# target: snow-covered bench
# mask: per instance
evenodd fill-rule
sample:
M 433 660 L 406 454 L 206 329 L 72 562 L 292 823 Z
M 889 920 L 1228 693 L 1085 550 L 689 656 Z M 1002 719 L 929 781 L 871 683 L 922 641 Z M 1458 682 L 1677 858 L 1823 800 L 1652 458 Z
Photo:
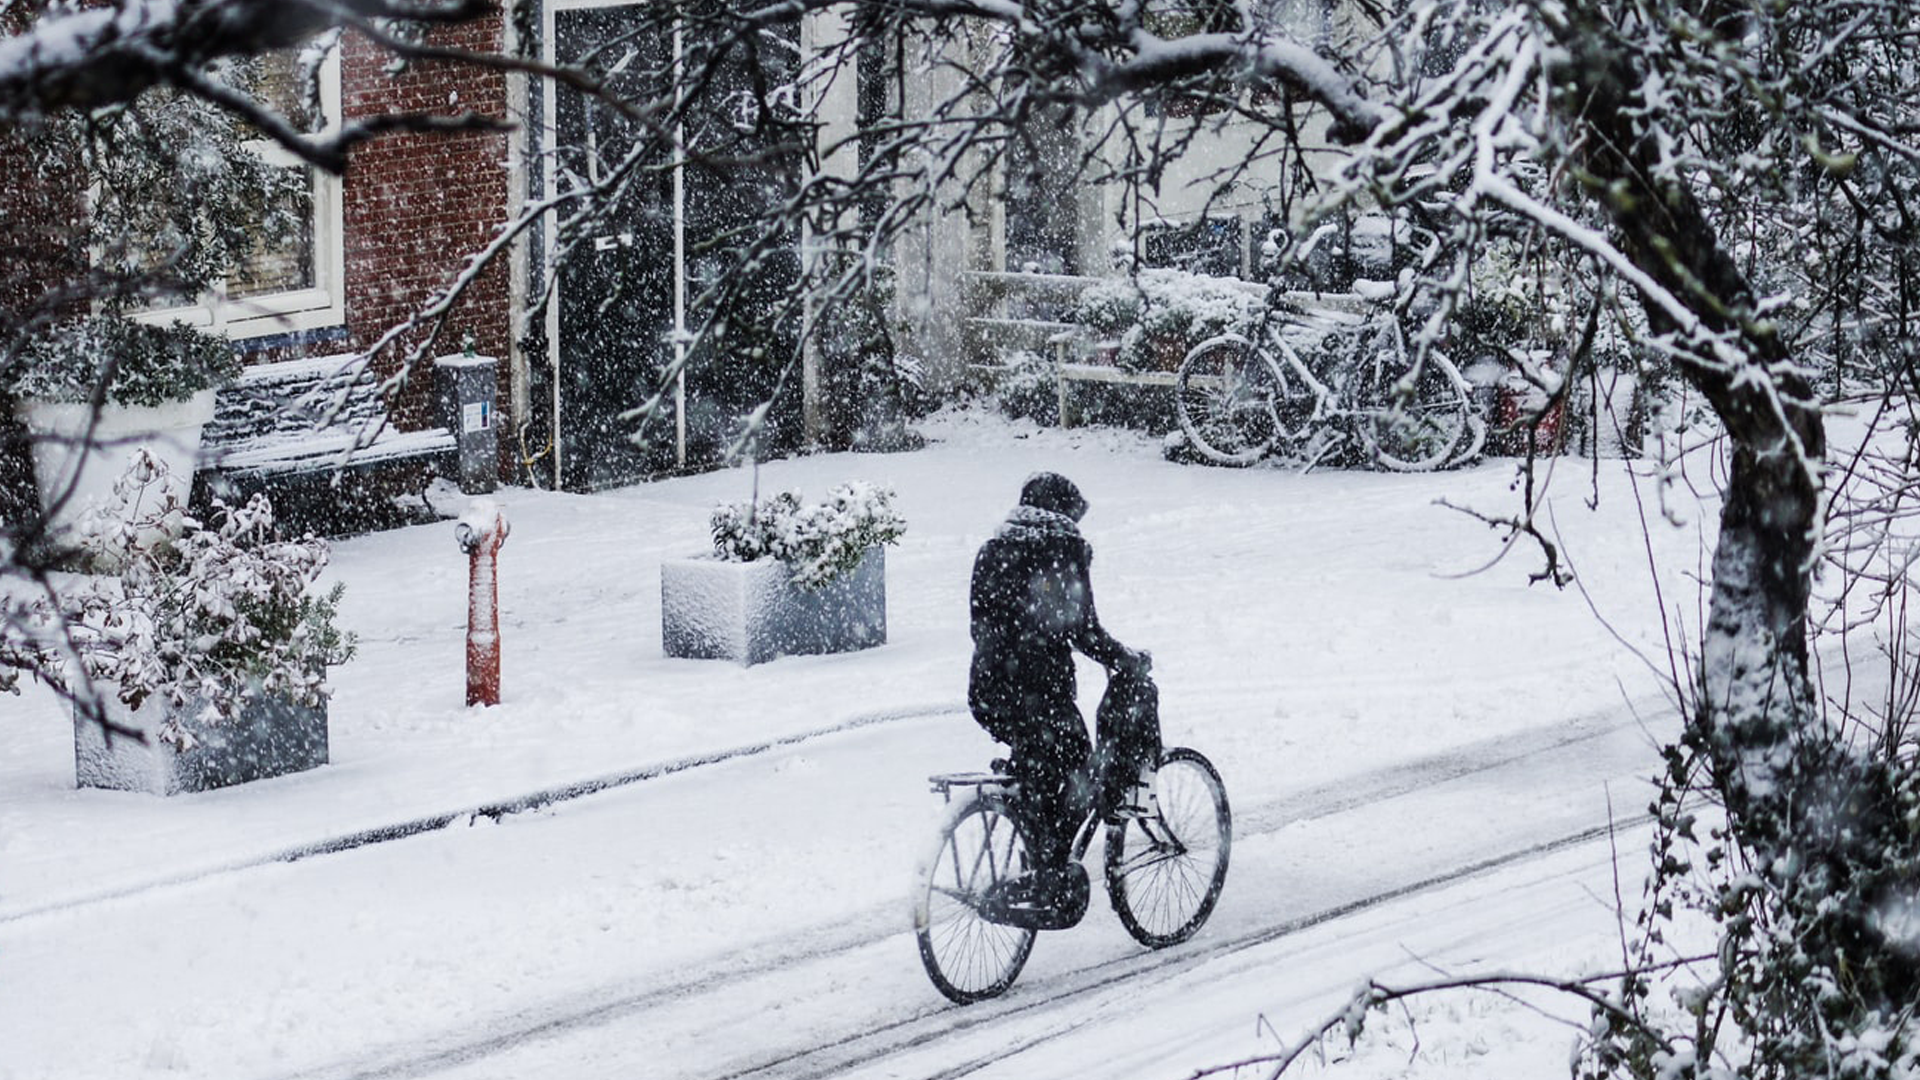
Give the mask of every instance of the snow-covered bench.
M 1055 366 L 1057 400 L 1061 427 L 1074 427 L 1081 421 L 1081 412 L 1073 384 L 1126 385 L 1171 388 L 1175 386 L 1177 375 L 1175 371 L 1153 370 L 1135 371 L 1108 364 L 1076 362 L 1062 359 Z
M 453 457 L 457 443 L 453 432 L 443 427 L 406 431 L 395 427 L 386 415 L 379 380 L 361 366 L 349 366 L 353 357 L 331 356 L 252 365 L 218 394 L 215 416 L 203 433 L 200 467 L 232 475 L 271 475 L 322 471 L 397 459 Z
M 435 477 L 459 477 L 458 439 L 447 426 L 403 431 L 387 416 L 379 379 L 349 356 L 329 356 L 252 365 L 218 394 L 215 415 L 203 433 L 198 465 L 199 477 L 211 491 L 229 499 L 271 486 L 284 488 L 313 481 L 335 484 L 346 473 L 365 480 L 377 472 L 406 470 L 403 486 L 417 492 Z M 305 508 L 320 516 L 324 508 Z

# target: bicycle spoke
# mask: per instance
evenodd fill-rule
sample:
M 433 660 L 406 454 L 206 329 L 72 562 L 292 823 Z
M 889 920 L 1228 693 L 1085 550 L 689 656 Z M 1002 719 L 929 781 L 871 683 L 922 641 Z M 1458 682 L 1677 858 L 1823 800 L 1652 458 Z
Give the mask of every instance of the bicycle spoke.
M 1281 388 L 1274 366 L 1249 341 L 1229 335 L 1203 344 L 1186 357 L 1176 379 L 1176 410 L 1183 429 L 1196 449 L 1209 459 L 1222 464 L 1248 464 L 1260 458 L 1279 437 L 1280 427 L 1275 410 Z
M 1472 408 L 1465 385 L 1449 361 L 1437 353 L 1409 357 L 1396 335 L 1373 351 L 1355 370 L 1364 373 L 1356 389 L 1358 404 L 1354 414 L 1354 427 L 1369 449 L 1376 464 L 1389 469 L 1414 472 L 1450 464 L 1456 452 L 1470 437 Z

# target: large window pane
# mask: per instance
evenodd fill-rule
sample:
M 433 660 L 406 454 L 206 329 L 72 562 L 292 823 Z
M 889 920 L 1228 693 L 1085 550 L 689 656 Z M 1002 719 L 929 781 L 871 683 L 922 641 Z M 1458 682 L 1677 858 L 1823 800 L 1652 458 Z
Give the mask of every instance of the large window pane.
M 285 169 L 289 182 L 275 206 L 268 207 L 266 213 L 286 216 L 296 224 L 290 235 L 282 235 L 277 242 L 265 242 L 264 237 L 278 231 L 263 227 L 258 234 L 262 238 L 243 254 L 228 276 L 226 292 L 230 297 L 241 298 L 314 287 L 316 283 L 313 179 L 310 170 L 300 166 L 290 166 Z

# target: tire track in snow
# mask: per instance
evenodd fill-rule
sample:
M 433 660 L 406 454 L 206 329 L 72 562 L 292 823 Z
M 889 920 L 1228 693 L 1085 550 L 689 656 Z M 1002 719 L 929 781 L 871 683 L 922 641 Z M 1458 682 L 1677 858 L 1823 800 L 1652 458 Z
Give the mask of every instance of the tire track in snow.
M 717 1076 L 714 1080 L 827 1080 L 858 1067 L 870 1065 L 937 1040 L 1009 1017 L 1043 1011 L 1144 975 L 1163 979 L 1231 954 L 1260 947 L 1320 925 L 1631 829 L 1652 820 L 1648 814 L 1595 826 L 1446 871 L 1254 931 L 1199 945 L 1109 959 L 1050 980 L 1039 993 L 994 999 L 968 1006 L 952 1006 L 911 1017 L 835 1042 L 801 1050 L 788 1056 Z M 998 1046 L 991 1054 L 925 1076 L 925 1080 L 961 1078 L 1080 1029 L 1090 1019 L 1051 1027 L 1035 1035 Z
M 1326 923 L 1630 829 L 1650 819 L 1642 817 L 1596 826 L 1513 850 L 1256 930 L 1205 943 L 1111 958 L 1040 982 L 1023 983 L 1026 992 L 965 1006 L 933 1005 L 844 1038 L 803 1047 L 714 1076 L 712 1080 L 824 1080 L 1011 1017 L 1036 1014 L 1137 978 L 1166 978 L 1232 954 L 1257 948 Z M 492 1026 L 508 1029 L 482 1039 L 455 1039 L 425 1048 L 292 1074 L 285 1080 L 401 1080 L 431 1076 L 548 1039 L 556 1038 L 697 995 L 713 994 L 787 968 L 830 960 L 901 935 L 901 904 L 866 910 L 849 925 L 817 931 L 792 948 L 742 950 L 729 956 L 701 977 L 610 997 L 594 992 L 594 1004 L 507 1018 Z M 926 1077 L 931 1080 L 962 1077 L 1073 1032 L 1089 1021 L 1077 1021 L 1048 1028 Z
M 819 1080 L 914 1049 L 1002 1017 L 1036 1012 L 1137 977 L 1172 975 L 1230 953 L 1254 948 L 1327 922 L 1591 840 L 1632 824 L 1616 820 L 1521 846 L 1276 923 L 1160 952 L 1129 952 L 1044 980 L 1024 980 L 1021 993 L 963 1008 L 931 1004 L 841 1039 L 796 1047 L 717 1075 L 719 1080 Z M 455 1035 L 402 1049 L 392 1048 L 294 1076 L 296 1080 L 392 1080 L 433 1075 L 696 998 L 717 995 L 807 965 L 825 963 L 904 936 L 906 897 L 790 938 L 790 945 L 767 940 L 703 961 L 699 975 L 666 984 L 651 981 L 643 988 L 601 986 L 492 1023 L 487 1036 Z M 1578 753 L 1587 744 L 1640 724 L 1633 714 L 1616 711 L 1584 717 L 1525 735 L 1490 739 L 1447 753 L 1299 791 L 1236 811 L 1234 838 L 1243 843 L 1287 828 L 1506 768 L 1522 768 L 1558 753 Z M 987 1064 L 983 1061 L 957 1065 L 941 1075 L 962 1076 Z M 1035 1045 L 1072 1031 L 1072 1025 L 1031 1038 Z

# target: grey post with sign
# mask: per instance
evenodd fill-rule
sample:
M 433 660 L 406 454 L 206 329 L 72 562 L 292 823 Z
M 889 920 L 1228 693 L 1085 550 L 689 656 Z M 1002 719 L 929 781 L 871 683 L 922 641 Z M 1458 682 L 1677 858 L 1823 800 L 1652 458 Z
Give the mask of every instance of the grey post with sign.
M 463 492 L 470 494 L 490 492 L 496 488 L 499 468 L 495 409 L 498 361 L 492 357 L 469 355 L 450 355 L 435 360 L 442 424 L 455 435 L 458 449 L 458 482 Z

